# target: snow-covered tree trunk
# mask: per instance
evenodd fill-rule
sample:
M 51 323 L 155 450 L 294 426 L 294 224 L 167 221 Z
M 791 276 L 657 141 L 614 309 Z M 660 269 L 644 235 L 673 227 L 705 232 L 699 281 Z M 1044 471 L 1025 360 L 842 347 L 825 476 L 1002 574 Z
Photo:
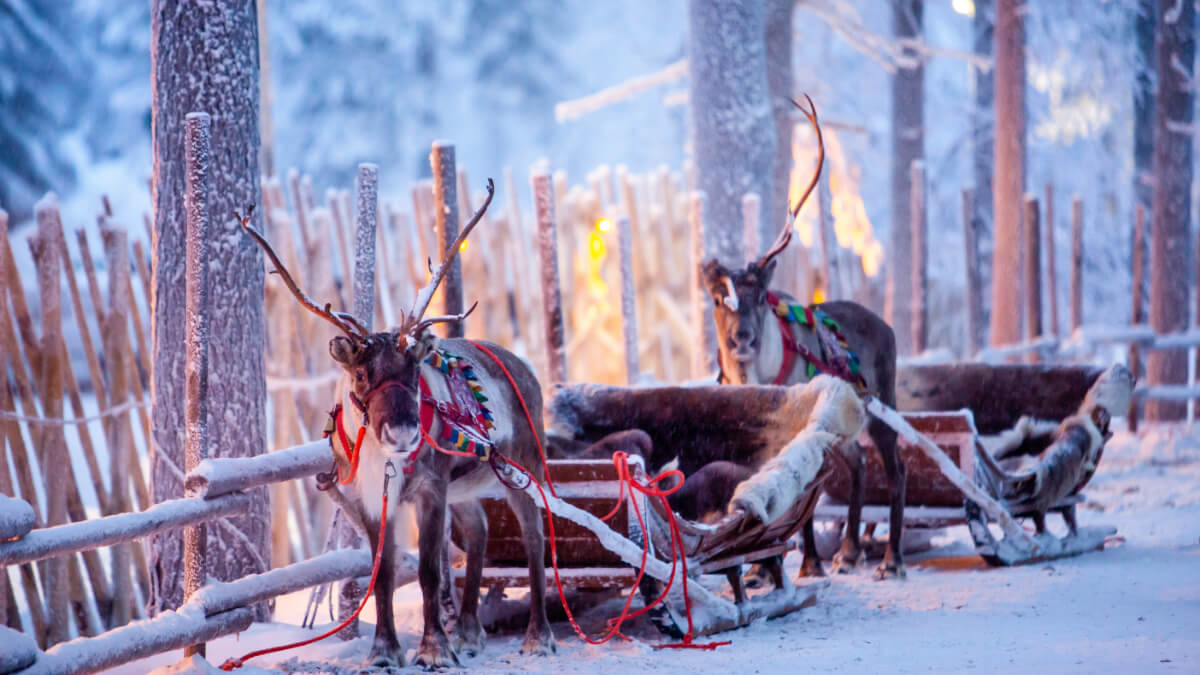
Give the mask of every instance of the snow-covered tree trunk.
M 744 247 L 746 260 L 755 260 L 763 252 L 762 243 L 761 220 L 760 216 L 762 212 L 761 198 L 755 193 L 747 193 L 742 200 L 742 210 L 744 233 Z
M 717 341 L 711 303 L 703 286 L 700 267 L 709 254 L 705 251 L 705 240 L 706 218 L 705 207 L 707 199 L 705 193 L 700 191 L 691 192 L 688 202 L 690 267 L 689 274 L 689 303 L 692 309 L 690 314 L 695 342 L 692 346 L 692 366 L 691 377 L 699 379 L 711 373 L 717 359 Z
M 766 53 L 767 83 L 776 138 L 771 183 L 772 188 L 765 204 L 759 199 L 761 216 L 758 220 L 758 242 L 772 242 L 779 228 L 788 220 L 790 175 L 793 166 L 792 143 L 795 109 L 790 99 L 795 95 L 793 65 L 793 19 L 796 0 L 767 0 L 766 15 Z M 745 250 L 746 259 L 754 259 L 763 251 L 759 250 Z
M 885 312 L 885 317 L 895 330 L 898 354 L 908 354 L 914 351 L 912 321 L 913 275 L 912 262 L 908 254 L 912 249 L 912 192 L 910 171 L 913 161 L 924 157 L 923 90 L 924 67 L 920 63 L 921 55 L 912 50 L 906 50 L 906 55 L 919 63 L 913 68 L 900 67 L 892 76 L 892 111 L 891 228 Z M 923 0 L 895 0 L 892 4 L 892 23 L 896 40 L 918 39 L 922 32 Z
M 1045 187 L 1044 217 L 1046 272 L 1045 286 L 1048 303 L 1048 310 L 1046 335 L 1057 336 L 1059 331 L 1059 321 L 1057 285 L 1057 273 L 1055 239 L 1055 233 L 1056 229 L 1054 215 L 1053 186 L 1050 182 Z
M 208 278 L 210 222 L 208 201 L 211 137 L 211 118 L 207 113 L 193 112 L 185 116 L 186 191 L 185 196 L 186 228 L 185 310 L 186 314 L 185 349 L 185 471 L 192 471 L 209 456 L 208 395 L 208 356 L 210 316 Z M 205 523 L 184 529 L 184 600 L 188 600 L 207 580 L 207 527 Z M 184 656 L 205 655 L 204 644 L 187 646 Z
M 994 121 L 993 98 L 994 93 L 993 68 L 970 67 L 974 100 L 969 113 L 972 143 L 973 207 L 974 228 L 978 244 L 978 262 L 980 321 L 977 325 L 972 344 L 981 345 L 985 343 L 990 307 L 982 299 L 991 281 L 991 258 L 993 243 L 993 205 Z M 972 29 L 974 55 L 991 60 L 993 53 L 994 13 L 993 0 L 976 0 Z
M 1133 184 L 1134 206 L 1142 206 L 1147 220 L 1151 215 L 1153 188 L 1154 103 L 1156 57 L 1155 50 L 1156 6 L 1158 0 L 1136 0 L 1134 25 L 1139 61 L 1135 63 L 1136 72 L 1133 95 L 1133 159 L 1134 167 Z M 1148 254 L 1146 236 L 1149 230 L 1144 228 L 1140 239 L 1135 235 L 1131 243 L 1131 252 L 1135 247 L 1140 249 L 1144 261 Z M 1149 275 L 1144 275 L 1140 291 L 1144 298 L 1149 290 Z
M 1162 0 L 1159 7 L 1158 40 L 1158 89 L 1155 114 L 1153 165 L 1154 179 L 1152 228 L 1150 323 L 1158 334 L 1180 331 L 1187 327 L 1190 284 L 1194 278 L 1191 230 L 1191 190 L 1193 171 L 1193 69 L 1196 43 L 1195 4 L 1187 0 Z M 1186 350 L 1156 350 L 1148 356 L 1147 379 L 1150 386 L 1184 383 L 1187 371 Z M 1152 420 L 1172 420 L 1181 418 L 1186 410 L 1183 402 L 1151 401 L 1146 404 L 1146 418 Z
M 1131 307 L 1131 324 L 1138 325 L 1145 321 L 1143 289 L 1145 276 L 1145 251 L 1140 247 L 1135 247 L 1132 252 L 1131 269 L 1132 290 Z M 1129 344 L 1127 359 L 1129 369 L 1135 378 L 1140 377 L 1141 365 L 1141 351 L 1137 343 Z M 1139 203 L 1135 209 L 1134 242 L 1140 242 L 1145 240 L 1145 206 Z M 1130 430 L 1136 432 L 1138 425 L 1138 406 L 1136 401 L 1131 403 L 1127 416 L 1127 420 Z
M 1021 250 L 1021 213 L 1024 188 L 1025 118 L 1025 70 L 1023 14 L 1019 11 L 1024 4 L 1018 0 L 997 0 L 995 26 L 995 73 L 994 92 L 995 130 L 993 198 L 994 205 L 993 270 L 1004 270 L 993 277 L 989 343 L 992 347 L 1020 342 L 1022 323 L 1020 288 Z
M 1083 206 L 1082 197 L 1076 193 L 1072 200 L 1071 234 L 1072 240 L 1070 286 L 1070 305 L 1069 309 L 1070 329 L 1072 333 L 1082 325 L 1082 271 L 1084 250 L 1083 235 Z
M 433 175 L 435 213 L 438 259 L 447 259 L 451 254 L 450 248 L 458 237 L 459 225 L 455 147 L 450 141 L 435 141 L 429 158 Z M 448 269 L 440 287 L 443 305 L 441 314 L 460 314 L 463 310 L 462 258 L 456 256 Z M 465 336 L 464 322 L 452 322 L 443 325 L 446 337 L 460 338 Z
M 208 111 L 212 116 L 210 207 L 212 264 L 209 269 L 211 323 L 209 424 L 211 445 L 221 456 L 252 456 L 265 452 L 264 314 L 264 268 L 257 246 L 242 231 L 232 212 L 260 204 L 258 42 L 255 0 L 216 0 L 206 3 L 153 0 L 151 31 L 154 243 L 152 309 L 152 489 L 155 502 L 182 496 L 184 442 L 185 218 L 184 118 L 189 111 Z M 256 489 L 249 514 L 229 520 L 245 540 L 223 528 L 210 530 L 208 574 L 224 581 L 257 571 L 256 558 L 270 558 L 268 494 L 265 489 Z M 160 609 L 178 607 L 183 597 L 183 577 L 178 573 L 183 535 L 177 531 L 156 537 L 152 565 L 157 571 L 156 595 Z M 253 226 L 262 230 L 262 209 L 253 212 Z M 257 614 L 266 618 L 265 606 Z
M 766 0 L 749 0 L 734 3 L 727 0 L 688 0 L 688 34 L 689 82 L 693 143 L 699 190 L 706 194 L 706 252 L 730 268 L 742 265 L 744 258 L 740 211 L 742 195 L 750 191 L 761 195 L 766 206 L 774 202 L 772 166 L 775 160 L 776 132 L 767 80 L 766 19 Z

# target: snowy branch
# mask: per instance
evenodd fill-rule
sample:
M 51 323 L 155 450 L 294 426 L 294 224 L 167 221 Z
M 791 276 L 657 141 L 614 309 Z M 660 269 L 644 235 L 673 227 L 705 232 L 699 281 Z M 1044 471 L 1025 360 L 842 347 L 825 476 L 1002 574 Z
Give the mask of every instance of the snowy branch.
M 659 87 L 678 80 L 686 76 L 688 72 L 688 62 L 684 59 L 675 62 L 656 72 L 638 76 L 589 95 L 575 99 L 561 102 L 555 105 L 556 121 L 560 123 L 578 118 L 606 107 L 629 99 L 642 92 Z
M 322 439 L 301 445 L 253 457 L 235 458 L 209 458 L 200 463 L 186 478 L 184 483 L 188 497 L 210 498 L 234 492 L 312 475 L 332 466 L 333 458 L 328 442 Z

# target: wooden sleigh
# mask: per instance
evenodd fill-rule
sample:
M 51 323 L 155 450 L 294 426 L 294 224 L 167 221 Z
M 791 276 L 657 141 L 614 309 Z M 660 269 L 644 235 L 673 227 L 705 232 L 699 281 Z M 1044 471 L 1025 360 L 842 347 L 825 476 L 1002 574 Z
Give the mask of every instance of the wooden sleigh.
M 1075 426 L 1053 424 L 1078 414 L 1105 386 L 1118 402 L 1107 405 L 1122 415 L 1134 382 L 1122 366 L 1111 369 L 965 364 L 915 367 L 900 375 L 900 406 L 925 411 L 896 414 L 908 431 L 899 428 L 901 457 L 907 469 L 905 528 L 918 541 L 940 528 L 967 523 L 978 554 L 991 565 L 1018 565 L 1102 550 L 1107 538 L 1117 531 L 1112 527 L 1075 528 L 1075 508 L 1084 498 L 1081 491 L 1096 470 L 1094 461 L 1068 489 L 1058 489 L 1050 480 L 1039 486 L 1033 473 L 1009 472 L 1000 461 L 1020 456 L 1038 456 L 1071 441 Z M 862 519 L 869 527 L 889 520 L 887 479 L 878 452 L 867 452 Z M 814 510 L 816 520 L 845 526 L 850 476 L 839 464 L 825 484 L 827 496 Z M 1006 518 L 1042 522 L 1046 513 L 1058 513 L 1071 528 L 1067 536 L 1059 538 L 1043 531 L 1024 537 L 1010 530 L 999 537 L 994 522 Z M 998 457 L 983 443 L 983 435 L 1011 433 L 1023 417 L 1052 422 L 1049 428 L 1016 436 Z M 929 451 L 934 445 L 957 471 L 950 471 Z M 964 490 L 961 477 L 968 477 L 979 490 Z M 871 445 L 870 437 L 863 433 L 858 441 L 865 447 Z M 1094 456 L 1097 462 L 1105 439 L 1101 437 Z M 936 408 L 959 408 L 940 412 Z M 1034 494 L 1040 488 L 1046 495 Z
M 769 444 L 761 450 L 779 461 L 809 458 L 804 486 L 762 510 L 731 508 L 730 513 L 714 523 L 693 522 L 670 512 L 660 500 L 622 490 L 612 459 L 556 459 L 547 464 L 559 498 L 545 495 L 553 516 L 560 581 L 565 591 L 601 591 L 634 586 L 641 565 L 643 546 L 648 548 L 645 576 L 672 585 L 663 611 L 654 616 L 654 624 L 670 636 L 678 637 L 688 625 L 682 588 L 683 564 L 678 564 L 672 574 L 671 521 L 677 526 L 687 564 L 688 588 L 695 636 L 733 629 L 763 618 L 779 617 L 813 604 L 828 579 L 815 579 L 796 586 L 783 574 L 782 559 L 792 547 L 789 541 L 812 515 L 830 466 L 824 455 L 852 440 L 866 414 L 850 386 L 826 377 L 828 392 L 796 386 L 790 394 L 782 387 L 708 388 L 721 396 L 752 397 L 770 390 L 772 410 L 787 412 L 793 426 L 785 437 L 775 427 L 754 438 Z M 489 531 L 482 584 L 491 598 L 497 589 L 529 585 L 517 521 L 499 490 L 483 495 Z M 775 581 L 774 590 L 750 596 L 741 585 L 742 564 L 763 562 Z M 770 464 L 745 483 L 761 486 L 774 478 Z M 646 481 L 643 458 L 629 458 L 635 481 Z M 546 554 L 548 585 L 554 585 L 548 541 Z M 830 407 L 847 407 L 847 414 L 826 414 Z M 535 485 L 526 489 L 541 504 Z M 628 390 L 611 389 L 603 393 L 622 395 Z M 738 498 L 752 499 L 751 487 Z M 678 390 L 683 397 L 698 394 Z

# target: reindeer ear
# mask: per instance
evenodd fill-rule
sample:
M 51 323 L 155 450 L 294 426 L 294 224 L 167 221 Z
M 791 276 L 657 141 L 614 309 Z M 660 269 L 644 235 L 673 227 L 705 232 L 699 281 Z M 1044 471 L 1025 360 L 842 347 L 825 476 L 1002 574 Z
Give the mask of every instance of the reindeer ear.
M 329 344 L 329 351 L 332 358 L 338 363 L 344 366 L 348 366 L 352 364 L 357 353 L 358 349 L 354 342 L 346 337 L 339 336 L 332 339 Z
M 435 349 L 437 336 L 427 327 L 422 329 L 420 334 L 415 337 L 408 333 L 402 333 L 397 335 L 397 347 L 418 360 L 422 360 L 431 352 Z
M 724 279 L 729 277 L 729 272 L 719 262 L 715 257 L 702 263 L 701 268 L 701 274 L 704 285 L 708 291 L 714 298 L 718 298 L 725 293 L 725 284 Z
M 773 274 L 777 266 L 778 259 L 773 258 L 766 263 L 766 264 L 759 267 L 758 270 L 758 274 L 761 280 L 761 285 L 764 289 L 769 288 Z

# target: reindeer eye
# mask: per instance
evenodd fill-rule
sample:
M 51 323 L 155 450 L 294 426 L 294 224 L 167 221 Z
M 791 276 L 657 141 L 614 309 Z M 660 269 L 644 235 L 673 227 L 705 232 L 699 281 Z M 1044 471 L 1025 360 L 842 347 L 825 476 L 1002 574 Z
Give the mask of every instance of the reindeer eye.
M 362 383 L 365 379 L 365 374 L 363 370 L 360 369 L 355 371 L 354 376 L 355 374 L 355 380 Z

